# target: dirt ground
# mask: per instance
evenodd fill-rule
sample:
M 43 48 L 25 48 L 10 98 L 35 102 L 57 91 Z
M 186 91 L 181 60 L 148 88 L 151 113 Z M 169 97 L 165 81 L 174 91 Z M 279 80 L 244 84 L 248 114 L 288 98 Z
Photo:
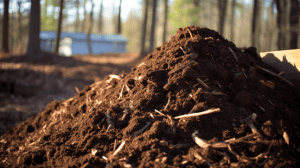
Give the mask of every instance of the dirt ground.
M 119 60 L 118 64 L 110 58 L 82 57 L 66 58 L 55 56 L 50 57 L 50 61 L 45 60 L 38 63 L 31 63 L 22 75 L 35 75 L 29 79 L 27 87 L 36 86 L 42 89 L 36 94 L 52 92 L 50 85 L 59 90 L 58 93 L 65 93 L 67 87 L 74 88 L 74 80 L 82 80 L 88 82 L 78 86 L 78 92 L 72 90 L 74 94 L 62 99 L 55 99 L 44 108 L 40 107 L 42 112 L 35 115 L 3 134 L 0 139 L 0 166 L 7 167 L 190 167 L 299 167 L 300 139 L 299 122 L 300 118 L 299 111 L 300 104 L 294 92 L 293 86 L 278 77 L 271 75 L 268 71 L 279 73 L 262 63 L 254 48 L 240 49 L 211 29 L 190 26 L 178 30 L 175 36 L 140 61 L 130 56 L 134 61 Z M 12 63 L 16 66 L 26 67 L 21 57 L 1 60 L 1 69 L 7 73 L 6 80 L 18 84 L 17 80 L 7 80 L 15 73 L 14 69 L 3 69 Z M 6 83 L 3 88 L 15 94 L 17 89 L 12 89 Z M 32 73 L 39 68 L 43 73 Z M 109 75 L 112 69 L 116 69 L 113 75 Z M 46 67 L 42 68 L 36 67 L 36 64 Z M 38 79 L 49 79 L 44 82 Z M 97 82 L 93 82 L 97 76 Z M 116 59 L 121 57 L 116 55 Z

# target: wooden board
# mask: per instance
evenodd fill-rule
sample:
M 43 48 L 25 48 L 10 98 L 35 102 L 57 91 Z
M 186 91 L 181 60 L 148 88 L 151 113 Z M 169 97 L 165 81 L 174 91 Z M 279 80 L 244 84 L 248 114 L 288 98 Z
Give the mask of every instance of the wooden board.
M 295 88 L 298 93 L 298 94 L 300 98 L 300 49 L 295 49 L 293 50 L 271 51 L 269 52 L 261 52 L 260 55 L 262 57 L 262 61 L 267 64 L 281 72 L 284 71 L 283 76 L 285 78 L 292 82 L 294 84 Z

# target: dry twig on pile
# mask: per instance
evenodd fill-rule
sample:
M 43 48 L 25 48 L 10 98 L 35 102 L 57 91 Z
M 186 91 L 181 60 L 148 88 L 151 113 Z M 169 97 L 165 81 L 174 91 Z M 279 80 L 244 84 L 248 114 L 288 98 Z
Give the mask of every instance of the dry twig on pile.
M 184 118 L 188 117 L 192 117 L 204 115 L 217 112 L 220 112 L 220 108 L 211 108 L 211 109 L 201 112 L 194 113 L 190 114 L 181 115 L 181 116 L 174 117 L 174 119 Z

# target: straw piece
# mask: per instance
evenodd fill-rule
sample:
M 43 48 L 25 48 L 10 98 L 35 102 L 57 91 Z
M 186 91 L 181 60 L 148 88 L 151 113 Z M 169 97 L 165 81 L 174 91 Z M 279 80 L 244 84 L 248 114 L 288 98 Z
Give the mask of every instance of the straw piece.
M 168 98 L 168 101 L 165 107 L 163 108 L 166 109 L 167 108 L 170 102 L 170 95 Z
M 166 115 L 155 109 L 155 113 L 156 112 L 164 116 L 166 116 Z
M 238 62 L 238 59 L 236 55 L 233 50 L 229 47 L 228 48 L 234 56 L 237 62 Z
M 79 95 L 80 92 L 79 89 L 75 86 L 75 89 Z
M 210 89 L 210 87 L 204 83 L 204 81 L 199 78 L 196 78 L 197 81 L 204 87 L 206 88 L 204 89 L 208 89 L 206 90 Z
M 198 131 L 195 131 L 192 135 L 192 137 L 195 142 L 198 146 L 202 148 L 206 148 L 210 146 L 212 145 L 208 143 L 207 144 L 206 140 L 200 139 L 201 138 L 197 137 Z
M 113 153 L 113 157 L 114 156 L 122 149 L 125 144 L 125 141 L 123 141 L 116 151 Z
M 182 47 L 180 45 L 180 48 L 183 52 L 185 56 L 186 54 L 186 53 Z
M 118 99 L 120 99 L 122 96 L 124 88 L 124 84 L 122 87 L 122 90 L 121 91 Z
M 175 117 L 173 118 L 176 119 L 189 117 L 192 117 L 204 115 L 216 112 L 220 112 L 220 108 L 211 108 L 211 109 L 201 112 L 194 113 L 190 114 L 183 115 Z
M 257 68 L 262 70 L 270 74 L 279 78 L 283 80 L 290 85 L 294 87 L 294 86 L 291 82 L 284 78 L 280 76 L 275 73 L 268 70 L 257 65 L 256 66 Z
M 187 26 L 187 29 L 193 41 L 193 37 L 191 32 Z
M 198 153 L 196 152 L 194 152 L 194 157 L 200 160 L 205 160 L 205 161 L 209 167 L 213 165 L 206 159 Z

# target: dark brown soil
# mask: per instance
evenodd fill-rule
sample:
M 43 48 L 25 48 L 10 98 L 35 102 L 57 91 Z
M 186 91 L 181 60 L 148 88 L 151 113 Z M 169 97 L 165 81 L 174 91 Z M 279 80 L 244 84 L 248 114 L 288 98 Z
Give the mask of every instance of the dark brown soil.
M 157 48 L 137 65 L 133 68 L 129 74 L 123 73 L 116 78 L 108 76 L 103 80 L 87 86 L 75 96 L 67 100 L 50 102 L 41 113 L 26 120 L 4 134 L 0 140 L 0 166 L 7 167 L 138 167 L 208 167 L 208 162 L 214 167 L 299 167 L 300 138 L 299 125 L 300 118 L 299 111 L 299 101 L 290 85 L 260 70 L 257 66 L 276 72 L 261 62 L 256 53 L 253 49 L 242 51 L 213 30 L 192 26 L 178 30 L 176 35 L 172 37 L 170 41 Z M 209 144 L 234 138 L 242 138 L 249 134 L 250 138 L 237 140 L 230 144 L 230 149 L 226 147 L 220 148 L 212 145 L 208 147 L 198 146 L 193 139 L 198 138 L 205 139 Z M 189 113 L 194 107 L 194 112 L 204 111 L 213 108 L 220 108 L 220 112 L 194 117 L 174 119 L 174 117 Z M 243 123 L 239 121 L 254 113 L 257 115 L 254 125 L 262 136 L 253 133 L 248 125 L 252 123 Z M 196 63 L 172 73 L 180 67 L 191 61 L 186 56 L 193 52 L 198 53 Z M 198 78 L 205 82 L 210 88 L 205 88 L 196 79 Z M 232 49 L 237 56 L 238 62 L 228 48 Z M 215 95 L 214 92 L 222 92 L 224 95 Z M 181 50 L 180 45 L 185 50 L 186 54 Z

